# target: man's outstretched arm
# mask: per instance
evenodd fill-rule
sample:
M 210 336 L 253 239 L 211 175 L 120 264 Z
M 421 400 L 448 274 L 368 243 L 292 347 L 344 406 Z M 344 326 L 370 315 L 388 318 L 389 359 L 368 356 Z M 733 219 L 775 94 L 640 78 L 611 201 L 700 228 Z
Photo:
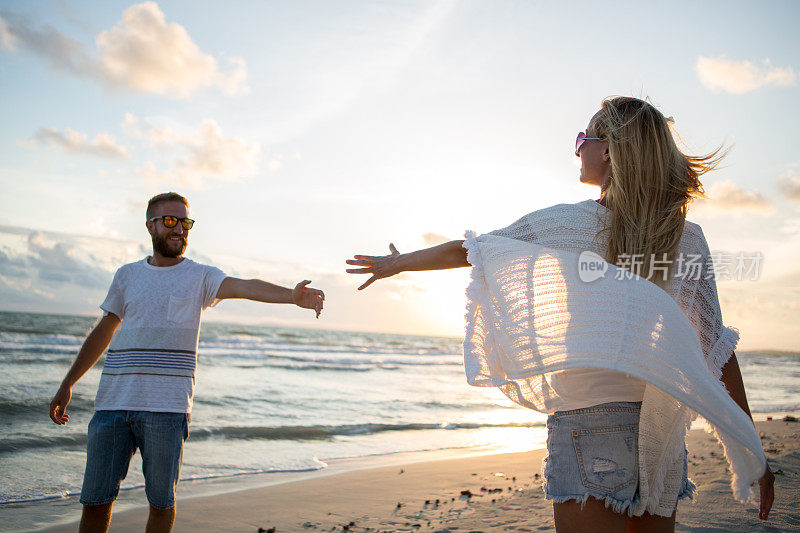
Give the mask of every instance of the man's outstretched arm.
M 89 334 L 83 344 L 75 360 L 52 400 L 50 406 L 50 418 L 58 425 L 66 424 L 69 420 L 69 416 L 65 411 L 71 399 L 72 388 L 79 379 L 97 362 L 109 344 L 115 332 L 121 321 L 115 314 L 109 313 L 101 319 Z
M 268 303 L 281 303 L 294 304 L 300 307 L 315 310 L 317 319 L 323 309 L 324 293 L 320 290 L 306 286 L 312 281 L 306 280 L 299 283 L 292 289 L 256 279 L 246 280 L 231 277 L 227 277 L 222 282 L 216 296 L 219 299 L 239 298 Z

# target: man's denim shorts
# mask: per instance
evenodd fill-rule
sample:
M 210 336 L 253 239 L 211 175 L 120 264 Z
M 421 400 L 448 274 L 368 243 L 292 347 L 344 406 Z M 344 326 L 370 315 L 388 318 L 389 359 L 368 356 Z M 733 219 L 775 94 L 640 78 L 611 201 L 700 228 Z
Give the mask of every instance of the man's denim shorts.
M 179 480 L 183 444 L 188 435 L 188 415 L 184 413 L 167 413 L 140 411 L 96 411 L 89 425 L 88 434 L 86 467 L 80 502 L 85 505 L 101 505 L 113 502 L 118 496 L 121 482 L 126 476 L 130 462 L 138 447 L 141 453 L 146 495 L 151 506 L 158 509 L 169 509 L 175 505 L 175 493 Z
M 582 504 L 590 497 L 603 501 L 607 507 L 618 513 L 630 514 L 639 496 L 638 488 L 639 474 L 638 451 L 638 437 L 640 402 L 613 402 L 580 409 L 556 412 L 547 418 L 548 437 L 546 457 L 544 461 L 544 491 L 547 499 L 560 503 L 575 500 Z M 684 456 L 684 472 L 682 489 L 678 499 L 692 498 L 696 486 L 687 478 L 688 464 Z

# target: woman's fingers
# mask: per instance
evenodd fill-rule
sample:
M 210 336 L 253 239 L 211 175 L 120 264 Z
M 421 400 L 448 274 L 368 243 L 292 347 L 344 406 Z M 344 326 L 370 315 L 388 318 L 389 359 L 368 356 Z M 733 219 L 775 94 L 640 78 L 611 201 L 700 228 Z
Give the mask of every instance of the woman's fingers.
M 374 260 L 352 259 L 350 260 L 346 260 L 346 264 L 360 266 L 369 266 L 374 263 Z
M 774 476 L 768 466 L 764 475 L 759 481 L 760 495 L 759 518 L 766 521 L 774 501 Z
M 370 285 L 379 278 L 374 275 L 358 288 L 358 290 L 362 290 Z
M 347 274 L 348 273 L 355 274 L 365 274 L 372 273 L 373 269 L 371 268 L 362 268 L 358 269 L 346 269 Z
M 393 243 L 390 243 L 389 246 L 391 253 L 395 255 L 399 254 L 399 252 Z

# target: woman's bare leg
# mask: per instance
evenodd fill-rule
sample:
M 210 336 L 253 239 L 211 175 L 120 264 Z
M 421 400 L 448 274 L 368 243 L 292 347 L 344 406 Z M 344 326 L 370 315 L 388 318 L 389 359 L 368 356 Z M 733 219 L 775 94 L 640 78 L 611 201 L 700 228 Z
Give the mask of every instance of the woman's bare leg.
M 604 502 L 590 497 L 583 506 L 575 501 L 553 504 L 555 525 L 557 533 L 581 533 L 587 531 L 594 533 L 674 533 L 676 514 L 674 511 L 671 517 L 664 517 L 645 513 L 639 517 L 629 517 L 624 514 L 616 513 L 605 506 Z
M 575 501 L 553 504 L 555 525 L 557 533 L 583 533 L 589 531 L 593 533 L 626 533 L 627 516 L 613 511 L 605 506 L 604 502 L 590 497 L 583 506 Z
M 675 528 L 676 511 L 669 517 L 664 517 L 650 514 L 646 512 L 641 517 L 632 517 L 628 518 L 627 529 L 627 533 L 673 533 Z

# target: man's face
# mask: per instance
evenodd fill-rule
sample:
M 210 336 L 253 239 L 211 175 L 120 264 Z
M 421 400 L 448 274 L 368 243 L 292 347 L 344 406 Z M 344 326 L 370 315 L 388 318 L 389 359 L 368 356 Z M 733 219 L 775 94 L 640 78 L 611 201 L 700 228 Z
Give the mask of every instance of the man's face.
M 167 258 L 174 258 L 182 256 L 188 244 L 188 230 L 185 230 L 180 222 L 173 228 L 167 228 L 164 224 L 162 218 L 151 222 L 147 221 L 147 227 L 152 239 L 154 253 L 155 252 Z M 172 201 L 168 202 L 163 202 L 155 205 L 151 217 L 163 216 L 167 215 L 182 218 L 188 218 L 188 210 L 182 202 Z

